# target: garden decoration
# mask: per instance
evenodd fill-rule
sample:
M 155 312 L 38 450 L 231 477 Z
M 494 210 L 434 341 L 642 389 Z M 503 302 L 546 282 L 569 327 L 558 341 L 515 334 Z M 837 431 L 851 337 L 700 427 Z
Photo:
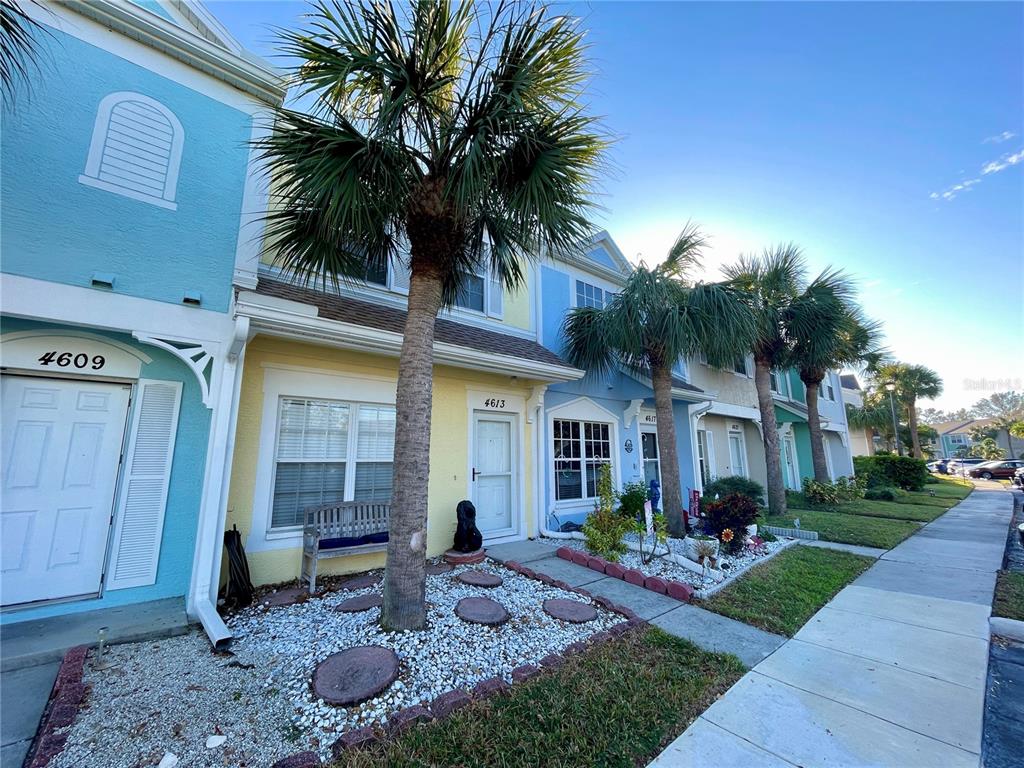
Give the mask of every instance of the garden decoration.
M 656 479 L 651 479 L 649 486 L 649 498 L 653 508 L 658 510 L 661 497 L 660 482 Z
M 475 523 L 476 513 L 474 504 L 468 500 L 462 500 L 457 506 L 457 527 L 454 538 L 454 549 L 458 552 L 466 553 L 473 552 L 480 549 L 482 545 L 482 535 Z

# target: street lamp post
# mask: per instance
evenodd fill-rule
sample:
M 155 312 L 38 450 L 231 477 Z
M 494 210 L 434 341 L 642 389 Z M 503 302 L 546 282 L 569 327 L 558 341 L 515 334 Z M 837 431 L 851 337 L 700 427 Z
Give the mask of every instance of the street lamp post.
M 899 456 L 903 457 L 903 449 L 898 430 L 899 428 L 894 401 L 893 393 L 896 388 L 896 383 L 890 382 L 885 384 L 885 388 L 888 392 L 889 396 L 894 433 L 894 436 Z

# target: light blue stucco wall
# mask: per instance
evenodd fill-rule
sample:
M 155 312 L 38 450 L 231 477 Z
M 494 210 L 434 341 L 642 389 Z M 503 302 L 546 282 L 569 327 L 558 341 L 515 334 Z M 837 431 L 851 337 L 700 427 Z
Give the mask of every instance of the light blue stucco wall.
M 210 424 L 210 411 L 203 405 L 198 380 L 181 361 L 159 348 L 138 344 L 128 335 L 89 330 L 94 334 L 116 340 L 134 347 L 153 359 L 142 367 L 140 375 L 144 378 L 184 382 L 165 514 L 156 582 L 152 585 L 105 592 L 100 598 L 60 603 L 0 613 L 0 623 L 9 623 L 44 617 L 137 603 L 164 598 L 184 596 L 188 590 L 192 569 L 198 514 L 200 508 Z M 0 332 L 48 329 L 58 332 L 67 327 L 9 318 L 0 318 Z
M 70 285 L 90 286 L 93 272 L 115 273 L 114 292 L 179 304 L 186 290 L 201 292 L 203 308 L 219 311 L 228 310 L 253 121 L 249 115 L 73 37 L 48 28 L 40 37 L 40 68 L 28 88 L 16 96 L 14 109 L 4 108 L 0 188 L 2 269 L 6 272 Z M 79 183 L 79 177 L 84 171 L 99 103 L 106 95 L 119 91 L 139 92 L 162 103 L 177 116 L 185 133 L 174 211 Z

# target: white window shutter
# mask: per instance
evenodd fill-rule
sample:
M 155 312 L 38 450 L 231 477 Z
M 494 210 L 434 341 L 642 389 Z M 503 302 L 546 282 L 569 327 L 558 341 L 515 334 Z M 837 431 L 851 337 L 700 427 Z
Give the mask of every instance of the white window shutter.
M 400 258 L 391 260 L 390 267 L 391 290 L 399 293 L 408 294 L 410 281 L 410 271 L 406 262 Z
M 504 288 L 499 276 L 492 271 L 488 283 L 488 289 L 489 291 L 487 313 L 490 316 L 500 318 L 503 316 L 503 306 Z
M 179 412 L 182 387 L 181 382 L 140 379 L 138 383 L 138 402 L 134 408 L 125 458 L 106 588 L 112 590 L 155 584 L 159 559 L 162 532 Z

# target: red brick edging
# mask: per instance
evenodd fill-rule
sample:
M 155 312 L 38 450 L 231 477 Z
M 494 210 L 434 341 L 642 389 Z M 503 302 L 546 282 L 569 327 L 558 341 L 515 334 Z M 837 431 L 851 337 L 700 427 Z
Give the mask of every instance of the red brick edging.
M 506 693 L 513 687 L 498 675 L 477 683 L 472 690 L 454 689 L 439 695 L 428 705 L 416 705 L 404 708 L 391 716 L 383 728 L 367 726 L 347 732 L 334 742 L 331 748 L 333 760 L 340 760 L 347 750 L 364 747 L 397 735 L 418 724 L 442 719 L 473 702 Z M 591 646 L 611 640 L 636 627 L 647 623 L 628 608 L 616 604 L 602 596 L 594 596 L 584 589 L 571 587 L 564 582 L 534 571 L 514 561 L 509 561 L 503 564 L 508 569 L 532 579 L 590 599 L 608 610 L 622 615 L 625 620 L 604 631 L 597 632 L 584 641 L 572 643 L 559 653 L 552 653 L 539 660 L 537 665 L 525 664 L 512 670 L 513 684 L 523 683 L 541 674 L 543 670 L 560 667 L 567 658 L 582 652 Z M 271 768 L 316 768 L 321 765 L 318 755 L 314 752 L 303 752 L 280 759 Z
M 68 727 L 73 723 L 87 692 L 87 687 L 83 682 L 84 665 L 89 646 L 81 645 L 71 648 L 66 652 L 62 661 L 40 724 L 24 765 L 28 768 L 43 768 L 64 749 L 67 737 L 56 733 L 57 729 Z
M 592 556 L 583 551 L 563 546 L 556 549 L 556 556 L 614 578 L 618 578 L 636 586 L 640 586 L 660 594 L 665 594 L 682 602 L 690 602 L 694 592 L 693 587 L 685 582 L 669 580 L 656 576 L 646 576 L 639 570 L 626 568 L 616 563 L 611 563 L 599 557 Z

